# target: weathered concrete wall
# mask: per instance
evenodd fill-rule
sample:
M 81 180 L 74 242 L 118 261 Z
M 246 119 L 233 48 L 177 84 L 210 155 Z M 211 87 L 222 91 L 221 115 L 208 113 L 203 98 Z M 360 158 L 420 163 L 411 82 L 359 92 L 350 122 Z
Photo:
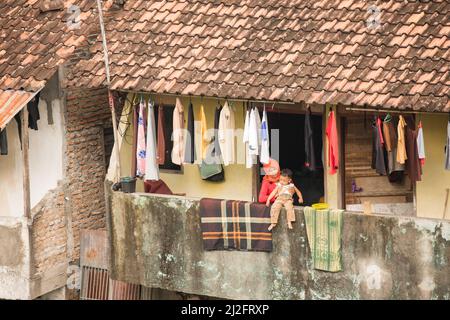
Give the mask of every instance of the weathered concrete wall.
M 29 299 L 29 240 L 26 219 L 22 218 L 0 217 L 0 299 Z
M 111 272 L 114 279 L 175 291 L 233 299 L 450 299 L 450 222 L 437 220 L 386 216 L 368 216 L 346 213 L 344 217 L 343 246 L 344 272 L 330 273 L 311 269 L 310 254 L 302 210 L 297 210 L 297 222 L 292 230 L 286 229 L 284 214 L 279 226 L 274 233 L 274 251 L 270 253 L 242 252 L 232 251 L 204 252 L 202 244 L 198 201 L 184 198 L 159 197 L 117 192 L 110 197 L 112 213 L 108 218 L 111 243 Z

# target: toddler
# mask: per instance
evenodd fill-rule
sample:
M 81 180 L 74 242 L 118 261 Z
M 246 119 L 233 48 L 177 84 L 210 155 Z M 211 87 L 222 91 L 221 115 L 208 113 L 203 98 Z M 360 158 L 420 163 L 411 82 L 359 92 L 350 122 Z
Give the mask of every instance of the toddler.
M 277 198 L 271 208 L 271 224 L 268 229 L 269 231 L 273 229 L 276 225 L 278 221 L 279 215 L 282 207 L 284 206 L 287 212 L 288 229 L 292 229 L 292 222 L 295 222 L 295 216 L 293 202 L 293 194 L 296 193 L 299 199 L 299 203 L 303 203 L 303 198 L 300 190 L 296 188 L 292 181 L 292 171 L 288 169 L 281 170 L 280 178 L 275 189 L 273 191 L 269 196 L 266 202 L 266 206 L 270 206 L 270 201 L 275 197 Z

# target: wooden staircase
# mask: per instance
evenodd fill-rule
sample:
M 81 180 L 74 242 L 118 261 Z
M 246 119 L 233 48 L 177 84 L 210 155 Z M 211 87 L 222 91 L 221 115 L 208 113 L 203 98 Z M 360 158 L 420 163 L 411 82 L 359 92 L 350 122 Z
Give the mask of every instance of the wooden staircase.
M 352 115 L 347 118 L 346 135 L 345 139 L 346 143 L 345 148 L 345 190 L 346 204 L 359 204 L 369 200 L 372 203 L 399 203 L 412 202 L 413 192 L 410 186 L 409 178 L 405 175 L 403 183 L 393 183 L 389 182 L 388 177 L 379 175 L 375 170 L 371 168 L 372 152 L 372 130 L 370 122 L 371 118 L 367 116 L 367 122 L 365 127 L 363 115 Z M 352 192 L 352 182 L 355 181 L 357 186 L 363 188 L 362 192 Z

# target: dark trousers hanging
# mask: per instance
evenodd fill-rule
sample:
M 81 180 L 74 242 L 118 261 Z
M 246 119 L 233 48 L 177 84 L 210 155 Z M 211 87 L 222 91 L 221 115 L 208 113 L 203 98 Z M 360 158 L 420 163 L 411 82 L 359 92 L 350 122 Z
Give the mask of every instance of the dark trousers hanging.
M 184 162 L 186 163 L 193 164 L 196 159 L 195 144 L 194 117 L 193 106 L 191 102 L 188 109 L 187 135 L 185 143 L 185 149 Z
M 6 128 L 0 131 L 0 154 L 3 155 L 7 155 L 8 153 L 8 148 L 7 135 Z
M 38 93 L 27 105 L 29 116 L 28 118 L 29 122 L 29 128 L 36 130 L 38 130 L 38 126 L 37 121 L 40 120 L 40 115 L 38 106 L 39 104 L 40 97 L 40 93 Z

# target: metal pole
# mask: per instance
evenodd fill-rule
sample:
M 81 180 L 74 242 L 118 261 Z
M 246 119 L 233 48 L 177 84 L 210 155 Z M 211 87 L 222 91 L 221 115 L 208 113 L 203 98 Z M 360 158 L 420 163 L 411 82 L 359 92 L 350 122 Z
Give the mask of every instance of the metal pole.
M 28 113 L 27 105 L 25 105 L 21 114 L 22 118 L 21 119 L 22 151 L 23 171 L 23 188 L 24 210 L 24 215 L 28 221 L 31 217 L 30 192 L 30 186 L 29 163 L 29 148 Z
M 116 115 L 115 110 L 114 101 L 110 87 L 110 78 L 109 59 L 107 45 L 105 30 L 104 25 L 102 9 L 101 0 L 97 0 L 97 4 L 99 13 L 99 20 L 102 38 L 106 76 L 107 85 L 108 89 L 108 97 L 109 103 L 111 110 L 113 129 L 115 145 L 116 168 L 115 171 L 114 182 L 118 182 L 120 178 L 121 172 L 119 142 L 119 137 L 118 133 Z
M 280 104 L 293 105 L 297 103 L 292 102 L 276 101 L 256 100 L 246 99 L 242 99 L 236 98 L 236 99 L 229 97 L 217 97 L 201 95 L 200 96 L 198 96 L 206 99 L 227 100 L 237 102 L 242 102 L 263 103 L 271 104 L 276 103 Z M 190 97 L 188 98 L 194 97 L 194 95 L 178 94 L 163 93 L 153 92 L 147 92 L 139 91 L 127 90 L 121 89 L 123 90 L 117 90 L 119 91 L 129 93 L 129 92 L 133 93 L 142 94 L 157 94 L 162 96 L 173 97 Z

